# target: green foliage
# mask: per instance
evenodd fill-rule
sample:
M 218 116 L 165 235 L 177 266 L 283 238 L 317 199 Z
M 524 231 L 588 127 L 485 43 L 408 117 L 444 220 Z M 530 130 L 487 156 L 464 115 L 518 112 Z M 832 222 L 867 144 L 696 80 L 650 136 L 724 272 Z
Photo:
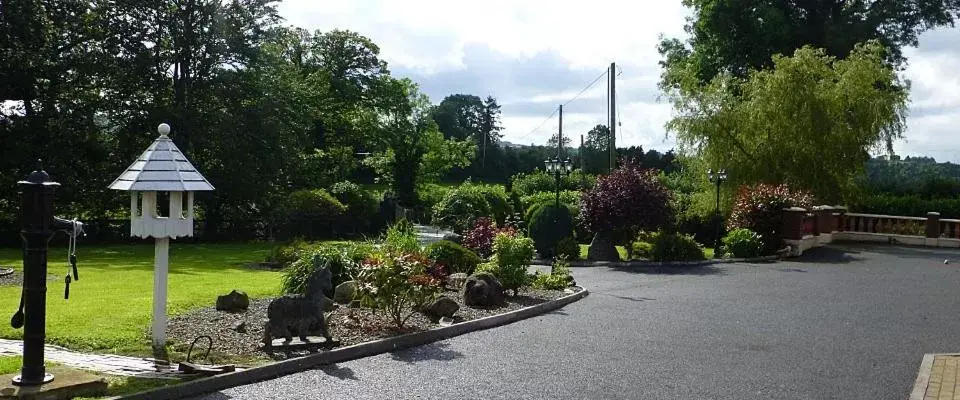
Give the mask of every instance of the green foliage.
M 580 256 L 580 244 L 572 237 L 568 236 L 560 240 L 557 244 L 554 253 L 557 258 L 562 258 L 568 260 L 577 260 Z
M 321 189 L 295 191 L 288 196 L 284 205 L 283 212 L 287 236 L 295 237 L 300 236 L 311 238 L 315 238 L 328 236 L 333 232 L 332 227 L 343 216 L 347 209 L 342 203 L 325 190 Z
M 782 220 L 783 208 L 798 207 L 809 209 L 813 204 L 813 196 L 804 191 L 793 189 L 786 185 L 772 185 L 760 184 L 752 186 L 744 186 L 739 189 L 728 224 L 728 229 L 732 230 L 742 228 L 750 229 L 760 235 L 761 239 L 764 244 L 763 254 L 772 254 L 782 248 Z
M 556 189 L 556 181 L 555 176 L 538 169 L 531 173 L 525 174 L 519 174 L 513 177 L 512 182 L 512 190 L 522 196 L 528 196 L 543 192 L 548 192 L 553 193 Z M 587 174 L 580 171 L 575 171 L 568 175 L 561 175 L 560 184 L 560 190 L 579 191 L 591 188 L 596 182 L 596 176 Z
M 650 255 L 650 260 L 661 262 L 688 261 L 705 260 L 703 248 L 696 242 L 692 236 L 676 233 L 671 233 L 661 232 L 655 235 L 651 244 Z
M 550 258 L 554 257 L 557 245 L 562 239 L 572 236 L 574 228 L 574 221 L 567 207 L 551 205 L 542 207 L 535 211 L 531 217 L 528 229 L 529 236 L 533 239 L 537 252 L 543 258 Z
M 665 72 L 660 86 L 668 87 L 677 84 L 673 71 L 684 71 L 696 78 L 696 83 L 705 84 L 726 70 L 739 77 L 745 77 L 750 70 L 772 67 L 772 58 L 778 54 L 791 54 L 802 44 L 828 49 L 832 56 L 844 57 L 854 49 L 857 43 L 877 38 L 889 49 L 886 58 L 892 65 L 899 66 L 905 61 L 900 50 L 904 46 L 916 46 L 920 33 L 941 26 L 952 26 L 960 7 L 956 2 L 931 2 L 909 1 L 881 2 L 743 2 L 731 0 L 689 0 L 682 4 L 692 9 L 684 31 L 689 37 L 686 44 L 677 39 L 663 39 L 659 47 Z
M 278 263 L 282 267 L 286 267 L 301 257 L 304 253 L 312 251 L 318 245 L 306 241 L 302 238 L 299 237 L 287 243 L 277 245 L 273 247 L 266 261 Z
M 477 267 L 477 272 L 488 272 L 494 275 L 500 282 L 505 290 L 513 290 L 515 295 L 518 289 L 527 285 L 528 281 L 527 269 L 535 254 L 534 244 L 532 239 L 525 237 L 502 232 L 497 234 L 493 244 L 493 255 L 490 261 Z
M 392 320 L 398 329 L 402 329 L 409 318 L 422 306 L 436 299 L 442 292 L 442 282 L 428 273 L 429 261 L 419 254 L 383 254 L 369 258 L 360 265 L 356 278 L 358 289 L 358 297 L 361 303 L 386 313 Z
M 952 198 L 960 196 L 960 165 L 948 162 L 944 163 L 937 163 L 935 159 L 928 157 L 909 157 L 902 158 L 895 156 L 891 159 L 873 158 L 867 162 L 865 175 L 858 180 L 859 185 L 869 194 L 889 194 L 901 196 L 913 196 L 925 199 Z
M 756 233 L 748 229 L 742 229 L 731 230 L 722 240 L 726 254 L 736 258 L 753 258 L 758 256 L 762 253 L 763 247 L 762 238 Z
M 476 253 L 456 243 L 442 239 L 427 246 L 426 251 L 428 258 L 448 268 L 450 273 L 461 273 L 472 274 L 482 260 Z
M 499 185 L 483 185 L 466 182 L 448 193 L 434 208 L 433 223 L 438 226 L 451 229 L 459 233 L 463 233 L 472 226 L 475 220 L 481 217 L 491 217 L 499 224 L 503 223 L 512 210 L 505 191 Z
M 883 59 L 885 49 L 873 41 L 856 47 L 847 58 L 839 60 L 826 54 L 823 50 L 806 47 L 796 50 L 792 56 L 775 56 L 773 69 L 753 71 L 745 81 L 726 75 L 719 75 L 707 85 L 690 91 L 671 93 L 676 116 L 668 124 L 668 129 L 675 133 L 682 148 L 701 154 L 709 165 L 723 165 L 729 173 L 729 181 L 735 186 L 760 182 L 782 182 L 808 189 L 825 201 L 838 202 L 854 194 L 854 178 L 861 174 L 870 151 L 884 148 L 890 152 L 892 141 L 900 137 L 904 127 L 908 95 L 906 86 Z M 696 80 L 692 75 L 683 79 Z
M 358 233 L 369 232 L 375 225 L 375 220 L 377 216 L 379 203 L 377 199 L 371 192 L 363 190 L 360 186 L 348 181 L 344 181 L 333 184 L 329 192 L 346 207 L 346 211 L 339 223 L 341 227 L 347 229 L 352 232 Z
M 636 241 L 631 244 L 632 248 L 631 254 L 632 252 L 633 257 L 640 258 L 651 258 L 651 254 L 653 246 L 651 243 L 644 241 Z
M 918 196 L 900 196 L 889 194 L 875 194 L 862 196 L 848 204 L 850 212 L 900 216 L 925 217 L 927 212 L 939 212 L 942 219 L 960 219 L 960 198 L 942 198 L 926 200 Z
M 440 203 L 454 188 L 434 183 L 430 183 L 426 184 L 423 184 L 418 187 L 418 196 L 420 203 L 419 208 L 423 210 L 428 215 L 432 216 L 432 213 L 436 205 Z
M 554 261 L 550 274 L 543 274 L 538 271 L 534 274 L 531 284 L 532 287 L 545 290 L 562 290 L 570 286 L 573 279 L 569 265 L 565 258 L 561 257 Z
M 339 243 L 325 243 L 307 244 L 302 252 L 296 253 L 300 256 L 283 270 L 283 276 L 281 286 L 282 293 L 304 293 L 306 282 L 316 269 L 326 266 L 331 269 L 333 287 L 351 279 L 356 273 L 359 263 L 372 254 L 374 250 L 374 245 L 363 242 L 353 242 Z
M 423 250 L 417 238 L 416 232 L 412 223 L 405 219 L 401 218 L 388 228 L 382 247 L 385 252 L 392 255 L 401 254 L 422 254 Z
M 556 204 L 556 195 L 554 191 L 548 192 L 540 192 L 529 195 L 523 196 L 519 200 L 524 207 L 522 211 L 529 222 L 533 212 L 537 208 L 547 205 L 552 206 Z M 581 192 L 568 190 L 560 192 L 560 204 L 565 206 L 571 211 L 572 215 L 576 215 L 579 211 L 579 204 Z

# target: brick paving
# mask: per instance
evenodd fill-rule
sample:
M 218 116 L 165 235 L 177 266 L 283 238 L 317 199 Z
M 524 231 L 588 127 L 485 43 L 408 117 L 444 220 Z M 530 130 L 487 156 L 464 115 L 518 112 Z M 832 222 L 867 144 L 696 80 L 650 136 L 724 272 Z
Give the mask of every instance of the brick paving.
M 105 354 L 91 354 L 74 352 L 58 346 L 46 345 L 44 352 L 46 361 L 58 363 L 66 366 L 94 371 L 114 375 L 161 379 L 178 379 L 184 376 L 175 369 L 170 367 L 156 364 L 153 359 Z M 14 340 L 0 339 L 0 355 L 7 356 L 17 356 L 22 355 L 22 341 Z

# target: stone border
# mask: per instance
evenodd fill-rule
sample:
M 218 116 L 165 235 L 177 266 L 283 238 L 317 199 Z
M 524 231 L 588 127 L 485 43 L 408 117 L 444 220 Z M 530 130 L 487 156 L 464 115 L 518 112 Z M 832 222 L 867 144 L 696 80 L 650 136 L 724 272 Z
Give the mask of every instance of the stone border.
M 560 298 L 510 312 L 459 323 L 449 326 L 372 341 L 286 360 L 263 366 L 195 380 L 125 396 L 112 397 L 111 400 L 144 399 L 156 400 L 167 399 L 179 399 L 214 392 L 232 387 L 268 380 L 299 372 L 322 365 L 339 363 L 429 343 L 457 336 L 474 331 L 500 326 L 546 313 L 563 307 L 587 296 L 590 292 L 582 287 L 577 286 L 580 291 Z
M 591 261 L 581 260 L 568 262 L 571 267 L 603 267 L 626 268 L 661 267 L 688 267 L 730 263 L 744 263 L 763 262 L 779 260 L 781 257 L 776 255 L 752 258 L 733 258 L 711 259 L 695 261 L 667 262 L 639 261 L 622 261 L 618 262 L 598 261 Z M 535 260 L 531 265 L 544 266 L 549 266 L 553 264 L 548 260 Z
M 924 354 L 922 360 L 916 380 L 912 391 L 908 400 L 923 400 L 929 384 L 929 381 L 935 357 L 945 355 L 957 355 L 959 354 L 943 353 L 932 353 L 928 354 Z

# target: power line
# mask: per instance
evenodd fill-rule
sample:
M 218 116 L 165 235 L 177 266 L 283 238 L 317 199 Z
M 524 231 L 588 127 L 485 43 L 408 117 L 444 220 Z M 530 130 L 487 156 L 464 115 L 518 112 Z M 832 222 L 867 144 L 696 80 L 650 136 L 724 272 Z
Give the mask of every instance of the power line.
M 605 70 L 600 75 L 582 89 L 572 98 L 562 105 L 566 106 L 576 100 L 584 93 L 592 87 L 602 78 L 609 72 Z M 559 109 L 554 109 L 554 111 L 535 128 L 528 133 L 523 136 L 518 140 L 522 141 L 525 140 L 534 134 L 556 115 Z
M 603 77 L 607 74 L 606 70 L 602 73 L 595 79 L 589 84 L 585 87 L 576 95 L 570 100 L 563 104 L 565 106 L 571 103 L 581 96 L 582 94 L 588 90 L 594 85 Z

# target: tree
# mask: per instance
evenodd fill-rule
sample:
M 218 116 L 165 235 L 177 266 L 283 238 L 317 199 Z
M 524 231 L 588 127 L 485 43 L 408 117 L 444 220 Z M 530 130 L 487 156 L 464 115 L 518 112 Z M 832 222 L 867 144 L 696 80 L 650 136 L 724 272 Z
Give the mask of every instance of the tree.
M 686 44 L 678 39 L 662 39 L 659 48 L 664 69 L 661 84 L 664 88 L 678 89 L 690 73 L 698 86 L 703 86 L 722 73 L 729 73 L 738 78 L 746 78 L 750 71 L 772 67 L 774 54 L 788 55 L 805 45 L 825 49 L 826 55 L 844 59 L 859 43 L 877 39 L 886 49 L 885 60 L 893 66 L 901 66 L 904 61 L 901 50 L 902 46 L 916 46 L 918 35 L 928 29 L 952 25 L 960 9 L 960 0 L 885 0 L 857 1 L 835 0 L 813 1 L 757 0 L 682 0 L 685 6 L 693 9 L 694 15 L 688 18 L 685 30 L 690 36 Z
M 671 208 L 671 194 L 660 180 L 656 171 L 651 169 L 640 169 L 637 164 L 626 163 L 608 175 L 599 177 L 595 186 L 582 194 L 580 205 L 580 218 L 588 229 L 596 234 L 590 248 L 588 256 L 592 260 L 616 261 L 620 258 L 614 246 L 617 241 L 627 242 L 636 237 L 638 230 L 655 230 L 667 224 L 674 217 Z
M 775 56 L 773 70 L 753 71 L 747 79 L 740 80 L 729 74 L 720 75 L 700 92 L 672 97 L 677 116 L 668 123 L 668 128 L 677 134 L 679 144 L 689 151 L 704 155 L 707 164 L 727 168 L 732 185 L 759 183 L 788 183 L 795 187 L 811 190 L 823 201 L 836 201 L 851 193 L 853 178 L 862 171 L 870 150 L 889 143 L 901 134 L 906 112 L 907 92 L 891 82 L 899 82 L 895 71 L 883 61 L 883 47 L 876 41 L 858 47 L 845 59 L 830 57 L 825 51 L 806 47 L 796 51 L 792 57 Z M 739 96 L 728 90 L 732 84 L 741 87 Z
M 558 134 L 554 134 L 549 138 L 547 143 L 547 147 L 556 149 L 558 141 Z M 563 137 L 563 141 L 562 146 L 568 149 L 571 143 L 571 139 L 568 135 Z
M 584 159 L 584 170 L 589 173 L 594 174 L 598 174 L 607 172 L 610 166 L 609 143 L 610 130 L 606 125 L 598 124 L 588 132 L 584 144 L 582 151 L 582 156 Z

